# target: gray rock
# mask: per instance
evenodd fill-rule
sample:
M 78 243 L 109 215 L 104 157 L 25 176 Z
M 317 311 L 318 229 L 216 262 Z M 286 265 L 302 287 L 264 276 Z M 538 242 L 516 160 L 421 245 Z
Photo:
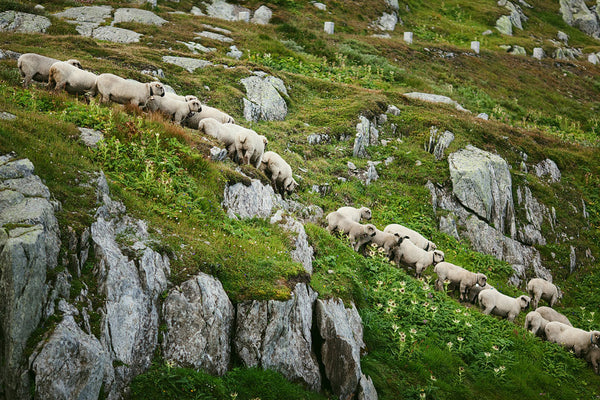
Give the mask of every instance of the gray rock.
M 277 120 L 284 120 L 287 114 L 287 105 L 280 92 L 287 95 L 285 87 L 280 79 L 269 76 L 260 77 L 255 75 L 242 79 L 241 83 L 245 86 L 247 98 L 244 98 L 244 116 L 246 120 L 256 122 L 262 120 L 270 121 Z
M 366 174 L 365 184 L 368 185 L 372 182 L 376 181 L 379 177 L 377 171 L 375 167 L 375 163 L 371 162 L 373 161 L 368 161 L 367 164 L 368 166 Z
M 446 96 L 430 94 L 426 93 L 414 92 L 406 93 L 403 96 L 413 99 L 435 103 L 450 104 L 455 106 L 457 110 L 461 111 L 470 112 L 461 106 L 460 104 Z
M 267 218 L 271 215 L 273 210 L 279 203 L 274 191 L 270 185 L 263 185 L 257 180 L 252 180 L 251 186 L 245 186 L 241 183 L 226 187 L 224 194 L 223 207 L 227 210 L 229 217 L 236 216 L 243 219 L 258 217 L 261 218 Z
M 222 28 L 207 24 L 202 24 L 202 27 L 213 31 L 218 32 L 225 35 L 229 35 L 233 32 L 227 29 L 223 28 Z
M 204 68 L 214 64 L 209 61 L 186 57 L 164 56 L 162 58 L 163 62 L 170 63 L 181 67 L 192 73 L 199 68 Z
M 510 17 L 508 16 L 501 16 L 496 22 L 496 29 L 501 33 L 507 35 L 512 36 L 512 27 L 513 25 Z
M 575 271 L 577 267 L 576 261 L 576 255 L 575 248 L 574 246 L 570 246 L 570 273 L 576 272 Z
M 545 55 L 543 48 L 539 47 L 537 47 L 533 49 L 533 58 L 535 58 L 539 60 L 541 60 Z
M 533 166 L 536 175 L 541 178 L 546 177 L 547 181 L 555 183 L 561 181 L 561 173 L 558 167 L 555 162 L 549 159 L 546 159 Z
M 245 22 L 249 22 L 250 20 L 250 12 L 248 11 L 240 11 L 238 14 L 237 20 Z
M 502 0 L 498 3 L 503 3 L 504 7 L 508 9 L 511 13 L 509 17 L 511 22 L 513 26 L 521 30 L 523 29 L 522 22 L 529 20 L 525 15 L 520 7 L 509 1 L 504 1 Z
M 493 31 L 488 29 L 488 30 L 485 31 L 481 34 L 484 36 L 492 35 L 493 33 Z
M 396 12 L 388 13 L 384 13 L 378 20 L 374 21 L 374 25 L 378 28 L 385 31 L 394 31 L 396 26 L 399 20 Z
M 9 50 L 6 50 L 0 49 L 0 60 L 5 59 L 9 59 L 18 60 L 18 58 L 23 54 Z M 1 112 L 0 114 L 4 114 L 12 115 L 10 114 L 5 112 Z M 5 119 L 7 118 L 2 118 Z
M 292 293 L 292 298 L 287 301 L 250 301 L 237 304 L 236 332 L 234 338 L 234 347 L 239 358 L 247 367 L 257 367 L 274 370 L 282 374 L 289 380 L 301 383 L 311 390 L 319 391 L 321 387 L 321 377 L 317 360 L 315 355 L 312 351 L 312 337 L 311 333 L 314 303 L 318 295 L 307 284 L 298 283 Z
M 391 8 L 396 11 L 399 11 L 399 5 L 398 0 L 384 0 L 387 6 Z
M 456 217 L 452 214 L 446 216 L 440 216 L 439 227 L 440 232 L 445 233 L 456 238 L 457 240 L 461 240 L 457 230 Z
M 97 130 L 86 128 L 78 127 L 80 134 L 80 138 L 87 147 L 97 148 L 99 141 L 104 140 L 103 132 Z
M 65 316 L 41 349 L 30 358 L 31 368 L 35 374 L 35 386 L 36 398 L 45 399 L 69 399 L 94 400 L 98 398 L 104 376 L 104 372 L 109 366 L 108 356 L 98 340 L 94 336 L 84 333 L 77 325 L 72 316 Z
M 478 41 L 472 41 L 471 44 L 471 50 L 472 50 L 476 53 L 474 54 L 479 54 L 480 52 L 480 42 Z
M 482 113 L 478 114 L 476 118 L 482 119 L 485 120 L 489 120 L 489 115 L 486 113 Z
M 370 377 L 368 377 L 361 373 L 358 390 L 358 400 L 377 400 L 378 396 L 376 390 L 372 381 Z
M 297 235 L 294 239 L 294 250 L 290 253 L 292 260 L 293 260 L 302 264 L 306 272 L 311 276 L 313 272 L 313 266 L 312 262 L 314 251 L 308 242 L 308 237 L 305 231 L 303 224 L 292 218 L 285 218 L 286 222 L 282 225 L 284 229 Z
M 572 48 L 559 48 L 554 51 L 553 56 L 555 59 L 562 60 L 574 60 L 581 56 L 582 54 L 581 50 Z
M 9 10 L 0 13 L 0 32 L 32 33 L 45 33 L 47 29 L 51 26 L 50 20 L 46 17 L 38 15 Z
M 438 129 L 435 127 L 430 127 L 430 137 L 428 145 L 426 146 L 426 150 L 434 155 L 435 159 L 439 161 L 443 159 L 445 150 L 448 148 L 455 138 L 453 133 L 447 130 L 440 134 L 438 133 Z
M 0 112 L 0 119 L 3 120 L 13 120 L 17 118 L 16 115 L 6 112 Z
M 163 351 L 165 360 L 173 362 L 178 366 L 203 370 L 211 374 L 223 375 L 227 372 L 230 361 L 230 341 L 234 320 L 234 309 L 232 304 L 219 281 L 213 277 L 201 273 L 192 279 L 185 282 L 177 288 L 171 290 L 163 306 L 163 317 L 168 329 L 164 332 Z
M 240 12 L 250 12 L 250 10 L 246 8 L 235 5 L 229 4 L 222 0 L 213 0 L 211 4 L 207 4 L 206 9 L 206 14 L 211 17 L 222 19 L 230 21 L 237 21 Z
M 185 45 L 189 50 L 193 52 L 193 54 L 198 54 L 198 52 L 207 53 L 216 51 L 216 48 L 212 48 L 206 47 L 200 44 L 201 43 L 192 42 L 188 42 L 178 41 L 176 42 Z
M 511 54 L 516 55 L 526 55 L 526 50 L 522 47 L 517 45 L 513 45 L 509 51 L 507 51 Z
M 413 32 L 404 32 L 403 35 L 403 39 L 407 44 L 411 44 L 413 43 L 413 39 L 414 35 Z
M 324 143 L 329 143 L 330 139 L 329 135 L 325 134 L 312 134 L 307 137 L 307 140 L 308 144 L 313 145 Z
M 251 20 L 249 21 L 256 24 L 265 25 L 269 23 L 272 16 L 272 12 L 270 8 L 264 5 L 262 5 L 255 11 L 253 16 Z
M 69 8 L 61 12 L 53 14 L 55 17 L 62 18 L 73 21 L 101 24 L 107 19 L 111 18 L 112 8 L 111 6 L 84 6 L 82 7 L 77 7 Z
M 587 59 L 588 61 L 589 62 L 595 65 L 599 64 L 600 62 L 600 57 L 599 55 L 600 53 L 592 53 L 590 54 L 589 54 Z
M 195 6 L 194 5 L 190 11 L 191 14 L 197 16 L 204 16 L 207 15 L 203 13 L 202 10 Z
M 324 32 L 331 35 L 332 34 L 334 34 L 334 31 L 335 27 L 334 22 L 329 21 L 325 21 L 327 22 L 324 22 Z
M 313 6 L 318 9 L 322 11 L 326 11 L 327 8 L 325 4 L 317 2 L 312 2 Z
M 324 365 L 325 373 L 331 385 L 333 393 L 344 400 L 353 398 L 358 386 L 362 373 L 360 365 L 360 357 L 361 349 L 364 348 L 362 321 L 354 305 L 350 309 L 346 309 L 341 299 L 331 299 L 329 300 L 317 300 L 315 319 L 323 342 L 321 349 L 321 360 Z
M 569 37 L 566 33 L 562 31 L 558 31 L 557 36 L 558 40 L 559 40 L 565 44 L 566 46 L 568 43 Z
M 138 33 L 131 30 L 110 26 L 100 26 L 100 27 L 93 29 L 91 36 L 96 39 L 108 41 L 118 43 L 134 43 L 139 42 L 142 35 Z
M 243 56 L 243 52 L 240 50 L 234 45 L 233 45 L 231 46 L 230 47 L 230 51 L 227 53 L 226 54 L 227 56 L 238 60 Z
M 227 42 L 225 43 L 233 42 L 233 39 L 229 37 L 222 34 L 217 33 L 208 31 L 204 31 L 195 33 L 199 37 L 195 37 L 194 40 L 203 39 L 201 38 L 206 38 L 222 42 Z
M 120 23 L 134 22 L 144 24 L 160 26 L 168 22 L 168 21 L 158 16 L 152 12 L 146 10 L 134 8 L 120 8 L 115 11 L 113 25 Z
M 227 157 L 228 153 L 226 149 L 222 149 L 218 147 L 212 147 L 210 150 L 211 160 L 214 161 L 224 161 Z
M 560 11 L 564 20 L 568 25 L 576 27 L 585 33 L 591 36 L 598 37 L 600 28 L 597 15 L 590 11 L 584 1 L 585 0 L 560 0 Z
M 512 181 L 508 165 L 505 160 L 498 156 L 469 145 L 464 149 L 449 155 L 448 159 L 453 188 L 453 192 L 461 203 L 467 208 L 496 227 L 501 232 L 506 232 L 512 237 L 516 235 L 515 219 L 512 192 Z
M 517 191 L 520 206 L 521 202 L 525 210 L 526 220 L 527 223 L 521 223 L 522 227 L 520 227 L 518 236 L 520 241 L 528 245 L 533 245 L 537 244 L 542 245 L 546 245 L 546 241 L 541 232 L 542 225 L 545 215 L 551 224 L 552 223 L 550 213 L 547 207 L 536 200 L 533 196 L 530 190 L 526 185 L 523 190 L 519 187 Z
M 401 112 L 399 108 L 394 105 L 388 105 L 386 112 L 386 114 L 391 114 L 395 116 L 399 116 Z

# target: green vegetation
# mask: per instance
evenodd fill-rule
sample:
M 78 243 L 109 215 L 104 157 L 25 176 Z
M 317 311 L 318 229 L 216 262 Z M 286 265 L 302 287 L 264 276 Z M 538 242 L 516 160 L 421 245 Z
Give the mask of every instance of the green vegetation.
M 559 308 L 580 328 L 600 327 L 599 260 L 600 254 L 600 118 L 600 68 L 585 63 L 544 60 L 508 55 L 498 46 L 515 43 L 530 51 L 540 45 L 549 54 L 558 28 L 570 35 L 570 44 L 588 52 L 600 50 L 599 43 L 563 23 L 557 15 L 558 2 L 530 1 L 534 9 L 524 9 L 530 20 L 510 38 L 497 34 L 480 36 L 508 11 L 492 2 L 450 0 L 435 2 L 409 1 L 398 11 L 406 29 L 416 32 L 414 45 L 403 44 L 400 27 L 387 39 L 373 37 L 369 24 L 385 11 L 383 1 L 328 2 L 328 14 L 317 10 L 308 2 L 270 1 L 275 15 L 270 26 L 258 26 L 167 12 L 188 9 L 197 2 L 182 0 L 178 3 L 161 1 L 156 12 L 174 22 L 160 29 L 130 25 L 145 34 L 141 43 L 125 46 L 76 36 L 72 26 L 57 22 L 48 35 L 3 34 L 0 48 L 77 59 L 94 72 L 109 72 L 149 82 L 139 70 L 162 68 L 166 75 L 164 82 L 234 116 L 237 121 L 266 135 L 271 149 L 282 154 L 297 174 L 300 187 L 293 200 L 320 206 L 327 213 L 342 205 L 369 206 L 373 211 L 373 223 L 380 228 L 394 221 L 415 229 L 436 242 L 448 261 L 488 274 L 490 283 L 509 295 L 522 294 L 522 289 L 505 284 L 513 272 L 509 264 L 471 250 L 468 241 L 459 241 L 436 230 L 442 210 L 432 211 L 430 194 L 424 186 L 429 180 L 451 189 L 447 161 L 437 162 L 425 149 L 431 126 L 454 132 L 456 137 L 447 154 L 470 144 L 500 154 L 512 166 L 513 190 L 527 185 L 538 200 L 556 211 L 556 221 L 543 223 L 547 246 L 536 246 L 565 295 Z M 514 324 L 481 314 L 475 306 L 458 304 L 457 295 L 434 292 L 431 267 L 422 281 L 386 261 L 372 248 L 365 257 L 352 251 L 345 237 L 331 236 L 318 223 L 305 226 L 315 252 L 314 275 L 308 278 L 301 265 L 291 260 L 292 238 L 281 228 L 261 219 L 230 220 L 221 206 L 225 185 L 249 180 L 230 162 L 210 162 L 208 150 L 219 142 L 135 109 L 81 101 L 69 95 L 48 93 L 43 87 L 21 90 L 15 60 L 0 60 L 0 110 L 17 114 L 17 121 L 0 121 L 0 150 L 29 158 L 62 207 L 58 215 L 62 231 L 71 226 L 78 234 L 92 223 L 96 202 L 93 183 L 99 170 L 105 171 L 114 197 L 124 202 L 131 214 L 148 221 L 155 246 L 171 256 L 171 284 L 178 284 L 200 271 L 218 276 L 233 302 L 251 299 L 287 299 L 294 282 L 309 281 L 322 298 L 341 297 L 347 305 L 354 301 L 364 321 L 367 353 L 362 360 L 363 371 L 372 377 L 381 399 L 436 399 L 597 398 L 600 394 L 599 380 L 583 362 L 562 349 L 531 336 L 522 329 L 524 314 Z M 164 364 L 159 354 L 149 372 L 134 380 L 131 398 L 249 399 L 290 398 L 326 398 L 288 383 L 273 372 L 242 368 L 238 364 L 222 379 Z M 288 89 L 288 116 L 285 121 L 250 123 L 243 120 L 241 79 L 258 69 L 283 79 Z M 217 51 L 201 57 L 232 68 L 212 67 L 191 73 L 161 61 L 163 55 L 191 56 L 177 40 L 191 40 L 204 23 L 226 28 L 246 55 L 240 60 L 227 59 L 228 46 L 214 42 Z M 364 170 L 367 160 L 352 158 L 352 140 L 359 114 L 371 119 L 385 112 L 390 103 L 402 110 L 399 116 L 389 115 L 378 136 L 389 143 L 368 147 L 370 161 L 393 160 L 377 167 L 380 179 L 367 186 L 347 175 L 348 160 Z M 475 114 L 486 111 L 492 119 L 486 122 L 448 106 L 440 106 L 407 99 L 401 93 L 423 91 L 450 96 Z M 531 166 L 549 157 L 556 162 L 563 173 L 561 182 L 550 184 L 531 173 Z M 77 126 L 103 130 L 106 139 L 96 151 L 79 144 Z M 72 283 L 71 299 L 86 285 L 92 293 L 98 291 L 91 260 Z M 33 10 L 33 2 L 0 1 L 0 9 Z M 328 134 L 329 142 L 310 146 L 305 137 L 314 133 Z M 466 54 L 471 39 L 482 41 L 482 55 Z M 41 2 L 52 12 L 79 2 Z M 323 21 L 335 21 L 336 35 L 322 33 Z M 577 271 L 569 271 L 571 244 L 576 247 Z M 99 333 L 100 313 L 91 312 L 92 332 Z M 528 153 L 528 174 L 519 170 L 521 152 Z M 329 193 L 323 196 L 311 191 L 312 185 L 329 185 Z M 33 335 L 37 341 L 57 321 L 50 321 Z M 263 4 L 257 0 L 237 2 L 253 9 Z M 243 172 L 264 179 L 259 172 L 247 167 Z M 94 311 L 103 303 L 99 295 L 94 300 Z M 590 218 L 582 218 L 582 199 Z M 64 255 L 69 237 L 63 232 Z M 587 248 L 596 259 L 585 256 Z

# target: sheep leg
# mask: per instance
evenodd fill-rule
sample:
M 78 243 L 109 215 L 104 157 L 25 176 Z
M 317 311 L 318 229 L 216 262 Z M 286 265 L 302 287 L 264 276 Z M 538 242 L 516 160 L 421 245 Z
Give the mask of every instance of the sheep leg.
M 491 313 L 495 307 L 496 306 L 487 307 L 487 305 L 483 312 L 483 314 L 487 315 L 491 314 Z

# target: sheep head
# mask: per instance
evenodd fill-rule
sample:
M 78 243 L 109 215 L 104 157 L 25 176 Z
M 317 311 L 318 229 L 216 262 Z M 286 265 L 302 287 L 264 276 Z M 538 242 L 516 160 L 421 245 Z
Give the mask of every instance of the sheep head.
M 201 103 L 196 99 L 192 99 L 194 100 L 189 100 L 187 101 L 189 108 L 191 112 L 200 112 L 202 108 L 201 107 Z
M 186 95 L 185 97 L 185 101 L 187 102 L 191 100 L 198 100 L 198 98 L 196 96 L 192 95 Z
M 377 229 L 373 224 L 367 224 L 365 225 L 364 226 L 364 233 L 372 237 L 376 235 Z
M 445 258 L 445 256 L 443 252 L 439 250 L 434 250 L 433 253 L 433 263 L 434 265 L 438 263 L 443 262 Z
M 359 211 L 360 211 L 361 219 L 368 220 L 369 220 L 372 218 L 372 214 L 370 209 L 366 207 L 361 207 Z
M 598 331 L 591 331 L 591 342 L 594 344 L 598 345 L 600 342 L 600 332 Z
M 292 178 L 285 188 L 286 191 L 291 194 L 296 189 L 298 185 L 296 181 Z
M 66 61 L 69 64 L 79 69 L 83 69 L 82 65 L 81 64 L 78 60 L 74 59 L 70 59 Z
M 528 296 L 523 295 L 518 297 L 521 307 L 521 309 L 524 309 L 528 307 L 530 303 L 531 300 L 529 296 Z
M 479 274 L 476 274 L 476 280 L 478 285 L 483 288 L 484 287 L 486 286 L 487 282 L 487 276 L 481 273 L 477 273 Z
M 161 83 L 157 82 L 150 82 L 152 83 L 148 83 L 150 90 L 151 95 L 159 96 L 160 97 L 164 97 L 165 93 L 165 91 L 164 87 Z
M 428 241 L 428 244 L 426 249 L 425 250 L 427 251 L 436 250 L 437 248 L 436 244 L 430 241 Z

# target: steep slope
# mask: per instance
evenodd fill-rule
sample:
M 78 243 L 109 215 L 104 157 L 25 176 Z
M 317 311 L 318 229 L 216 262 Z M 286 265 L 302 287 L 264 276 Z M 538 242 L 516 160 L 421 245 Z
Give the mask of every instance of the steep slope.
M 20 380 L 43 397 L 52 344 L 73 336 L 96 357 L 78 354 L 94 372 L 83 379 L 82 393 L 118 399 L 130 384 L 132 398 L 300 398 L 343 395 L 336 377 L 327 373 L 326 336 L 298 303 L 355 303 L 364 325 L 364 345 L 358 371 L 371 378 L 380 398 L 577 398 L 598 396 L 600 382 L 583 360 L 522 330 L 524 314 L 514 324 L 481 314 L 477 307 L 458 303 L 456 296 L 434 291 L 431 267 L 420 282 L 373 251 L 366 257 L 353 252 L 345 239 L 327 234 L 317 206 L 327 213 L 343 205 L 370 206 L 376 227 L 401 222 L 430 238 L 445 252 L 446 260 L 487 274 L 491 284 L 511 296 L 523 293 L 527 278 L 549 275 L 564 293 L 559 309 L 583 330 L 600 327 L 600 296 L 597 292 L 600 216 L 599 119 L 600 68 L 585 60 L 600 49 L 599 42 L 562 21 L 559 2 L 530 1 L 531 8 L 519 3 L 525 18 L 509 37 L 495 30 L 496 20 L 511 13 L 505 5 L 472 1 L 418 2 L 371 1 L 325 2 L 326 11 L 309 2 L 278 1 L 267 3 L 273 14 L 267 25 L 232 20 L 241 11 L 253 16 L 262 2 L 240 0 L 235 8 L 181 0 L 139 5 L 169 22 L 160 25 L 116 19 L 121 2 L 101 2 L 114 10 L 75 26 L 52 14 L 78 2 L 43 2 L 44 11 L 27 2 L 0 2 L 1 9 L 44 14 L 51 22 L 45 33 L 1 33 L 0 49 L 22 53 L 34 52 L 62 59 L 78 58 L 86 69 L 147 81 L 156 76 L 182 94 L 192 93 L 270 139 L 269 147 L 286 157 L 301 186 L 287 203 L 276 203 L 258 218 L 232 219 L 227 196 L 234 184 L 256 178 L 268 184 L 266 177 L 250 166 L 237 170 L 229 160 L 217 161 L 210 149 L 219 142 L 128 106 L 90 104 L 67 94 L 51 94 L 40 86 L 22 90 L 15 59 L 0 59 L 0 109 L 18 118 L 0 121 L 0 150 L 30 161 L 60 207 L 55 211 L 62 236 L 58 265 L 47 268 L 43 318 L 22 352 L 22 377 L 3 378 L 1 393 L 8 399 Z M 202 287 L 201 272 L 218 278 L 225 294 L 217 304 L 231 303 L 237 315 L 236 330 L 248 328 L 248 344 L 281 329 L 292 348 L 278 349 L 277 337 L 263 346 L 253 362 L 232 350 L 224 364 L 208 367 L 199 360 L 172 356 L 173 313 L 191 314 Z M 285 221 L 302 220 L 313 252 L 311 276 L 293 253 L 298 248 L 296 233 L 281 223 L 268 223 L 277 208 L 283 209 Z M 78 34 L 106 30 L 111 19 L 120 28 L 140 33 L 139 42 L 116 43 Z M 261 112 L 248 82 L 270 81 L 278 113 Z M 448 96 L 470 112 L 403 96 L 412 91 Z M 100 129 L 105 141 L 95 150 L 80 144 L 78 127 Z M 217 351 L 225 334 L 216 325 L 201 336 L 216 338 L 200 351 Z M 96 192 L 97 172 L 105 172 L 111 192 Z M 8 236 L 20 236 L 21 222 L 2 222 Z M 257 203 L 271 198 L 267 187 L 255 182 Z M 260 369 L 274 369 L 306 387 L 288 386 L 279 376 Z M 302 360 L 303 368 L 288 370 L 282 355 Z M 562 59 L 566 49 L 582 49 L 581 59 Z M 521 46 L 528 55 L 509 54 L 503 46 Z M 225 377 L 218 378 L 174 366 L 199 368 Z M 220 17 L 193 15 L 191 6 L 206 14 L 221 9 Z M 540 46 L 548 57 L 540 60 L 528 56 Z M 335 22 L 334 35 L 323 32 L 324 22 Z M 412 45 L 403 41 L 403 31 L 415 32 Z M 481 43 L 480 55 L 469 49 L 474 39 Z M 188 60 L 164 57 L 185 57 L 201 61 L 195 70 Z M 384 29 L 393 15 L 398 22 L 392 31 Z M 568 46 L 556 36 L 559 30 L 569 35 Z M 1 340 L 8 341 L 4 321 Z M 323 388 L 319 395 L 304 388 Z M 237 59 L 232 44 L 243 52 Z M 107 284 L 123 279 L 131 284 Z

